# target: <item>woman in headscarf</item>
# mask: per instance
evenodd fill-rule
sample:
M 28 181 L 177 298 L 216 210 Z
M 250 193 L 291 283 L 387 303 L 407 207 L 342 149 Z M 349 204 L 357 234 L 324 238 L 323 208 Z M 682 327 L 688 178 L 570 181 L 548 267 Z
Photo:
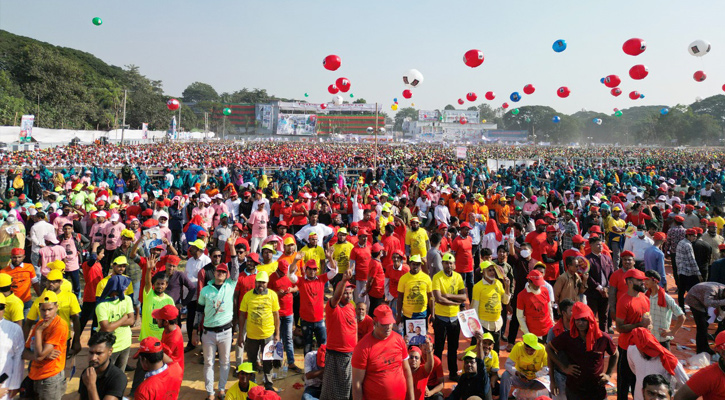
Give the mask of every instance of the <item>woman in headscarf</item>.
M 670 386 L 674 391 L 687 382 L 688 377 L 682 365 L 674 355 L 668 350 L 663 347 L 649 330 L 645 328 L 637 328 L 631 331 L 630 338 L 630 345 L 627 350 L 627 361 L 632 371 L 636 377 L 636 381 L 634 395 L 634 400 L 643 400 L 642 383 L 643 379 L 648 375 L 655 374 L 659 374 L 665 377 L 669 382 Z

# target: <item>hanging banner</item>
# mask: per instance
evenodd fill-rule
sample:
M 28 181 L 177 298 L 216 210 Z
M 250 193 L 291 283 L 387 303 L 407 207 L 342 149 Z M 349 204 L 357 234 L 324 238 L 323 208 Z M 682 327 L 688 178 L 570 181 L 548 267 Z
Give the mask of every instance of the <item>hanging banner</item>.
M 459 159 L 466 159 L 467 157 L 467 147 L 463 146 L 458 146 L 460 147 L 456 147 L 456 157 Z
M 142 123 L 142 137 L 143 139 L 147 139 L 148 137 L 148 123 Z
M 34 121 L 34 115 L 23 115 L 21 119 L 21 128 L 19 138 L 19 142 L 30 142 L 32 137 L 32 132 Z

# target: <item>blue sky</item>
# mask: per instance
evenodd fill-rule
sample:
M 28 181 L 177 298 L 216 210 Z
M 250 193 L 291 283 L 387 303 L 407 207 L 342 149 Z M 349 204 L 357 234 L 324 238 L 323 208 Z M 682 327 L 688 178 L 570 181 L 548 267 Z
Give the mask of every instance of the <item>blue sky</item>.
M 725 2 L 625 1 L 556 0 L 548 2 L 521 0 L 515 2 L 406 0 L 395 1 L 249 0 L 106 1 L 4 0 L 0 1 L 0 29 L 55 44 L 87 51 L 114 65 L 136 64 L 151 79 L 162 80 L 166 94 L 178 96 L 194 80 L 209 83 L 219 92 L 261 87 L 278 96 L 302 99 L 306 91 L 311 102 L 330 102 L 327 86 L 343 75 L 351 80 L 354 96 L 383 103 L 388 112 L 395 96 L 403 107 L 414 101 L 417 109 L 441 108 L 474 91 L 482 103 L 485 91 L 493 90 L 498 97 L 489 104 L 499 108 L 514 90 L 522 93 L 523 86 L 531 82 L 537 91 L 515 105 L 546 105 L 568 114 L 583 109 L 612 113 L 612 109 L 638 105 L 689 104 L 697 98 L 721 93 L 725 78 L 725 30 L 721 30 Z M 411 67 L 420 70 L 426 79 L 409 101 L 402 98 L 402 74 Z M 645 39 L 649 48 L 637 58 L 623 54 L 621 45 L 632 36 Z M 598 79 L 612 73 L 621 76 L 624 94 L 615 99 Z M 700 59 L 687 53 L 688 44 L 699 38 L 712 42 L 713 51 Z M 462 64 L 463 53 L 474 48 L 484 51 L 485 62 L 475 70 Z M 322 68 L 322 60 L 328 53 L 342 56 L 342 67 L 335 73 Z M 649 67 L 650 75 L 642 81 L 633 81 L 628 74 L 629 67 L 641 63 Z M 550 47 L 556 39 L 567 39 L 568 50 L 555 54 Z M 559 99 L 555 92 L 560 85 L 569 87 L 572 93 L 568 99 Z M 691 77 L 696 70 L 705 70 L 707 81 L 698 84 Z M 644 93 L 645 99 L 633 101 L 626 96 L 632 89 Z M 101 17 L 105 22 L 98 28 L 91 23 L 92 17 Z

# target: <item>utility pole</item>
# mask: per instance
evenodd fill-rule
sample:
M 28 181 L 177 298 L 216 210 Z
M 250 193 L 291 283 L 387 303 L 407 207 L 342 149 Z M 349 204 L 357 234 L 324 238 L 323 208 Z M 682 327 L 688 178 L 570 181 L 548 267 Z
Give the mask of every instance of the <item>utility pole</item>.
M 204 123 L 205 129 L 204 131 L 205 135 L 205 139 L 207 136 L 209 131 L 208 122 L 208 112 L 205 112 L 204 115 Z
M 374 163 L 375 167 L 373 175 L 375 176 L 377 170 L 378 158 L 378 108 L 378 104 L 376 101 L 375 106 L 375 128 L 374 132 L 375 136 L 375 159 Z
M 127 91 L 128 90 L 124 89 L 124 96 L 123 113 L 122 128 L 122 132 L 121 145 L 123 145 L 124 141 L 125 130 L 126 124 L 125 125 L 126 111 Z
M 40 125 L 39 120 L 39 116 L 40 112 L 39 105 L 40 97 L 38 93 L 37 107 L 37 111 L 36 114 L 37 114 L 35 119 L 38 126 L 39 127 Z
M 179 136 L 179 134 L 181 130 L 181 107 L 182 107 L 181 103 L 179 103 L 178 116 L 178 122 L 177 135 L 177 139 Z

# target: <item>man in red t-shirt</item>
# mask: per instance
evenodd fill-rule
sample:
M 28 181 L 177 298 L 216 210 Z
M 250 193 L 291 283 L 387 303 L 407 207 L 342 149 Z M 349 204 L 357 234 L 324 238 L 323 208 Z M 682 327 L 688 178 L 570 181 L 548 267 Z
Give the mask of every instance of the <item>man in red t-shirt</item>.
M 383 235 L 381 242 L 383 246 L 383 250 L 385 255 L 382 260 L 383 267 L 387 267 L 392 264 L 392 256 L 395 252 L 400 250 L 401 245 L 400 241 L 394 234 L 394 228 L 391 224 L 385 226 L 385 235 Z
M 686 384 L 678 390 L 674 398 L 676 400 L 695 400 L 700 397 L 704 400 L 725 400 L 725 332 L 720 332 L 715 339 L 714 349 L 721 358 L 715 363 L 698 371 L 690 377 Z
M 473 268 L 472 239 L 469 235 L 471 227 L 468 222 L 463 222 L 460 226 L 460 233 L 452 242 L 451 247 L 451 251 L 455 256 L 455 271 L 461 275 L 468 292 L 469 302 L 473 292 L 474 279 Z
M 536 230 L 527 234 L 525 238 L 525 242 L 529 243 L 532 248 L 532 253 L 531 257 L 538 261 L 543 261 L 541 258 L 541 245 L 546 239 L 546 233 L 547 223 L 542 219 L 538 219 L 535 223 Z
M 649 313 L 650 303 L 648 296 L 644 295 L 645 289 L 643 280 L 647 279 L 642 271 L 632 268 L 622 276 L 628 287 L 627 291 L 616 304 L 616 328 L 620 335 L 618 341 L 620 355 L 617 372 L 617 400 L 627 400 L 629 394 L 634 391 L 636 380 L 627 360 L 627 350 L 629 343 L 630 332 L 634 329 L 639 327 L 650 328 L 651 322 Z
M 387 290 L 385 297 L 392 309 L 397 310 L 398 293 L 397 289 L 400 278 L 410 271 L 410 267 L 402 263 L 405 258 L 405 254 L 402 251 L 398 250 L 393 254 L 393 264 L 385 269 L 386 284 Z
M 103 278 L 102 267 L 99 261 L 104 255 L 104 249 L 97 250 L 101 243 L 93 243 L 91 252 L 88 258 L 81 266 L 85 283 L 82 297 L 83 303 L 81 308 L 80 323 L 80 330 L 83 331 L 89 319 L 92 319 L 92 331 L 96 330 L 98 324 L 95 312 L 96 302 L 96 289 L 98 284 Z
M 157 338 L 150 336 L 141 341 L 138 352 L 132 358 L 139 358 L 140 366 L 146 371 L 149 376 L 140 384 L 135 393 L 135 400 L 157 400 L 174 399 L 178 398 L 183 376 L 183 372 L 178 363 L 174 363 L 168 364 L 164 362 L 163 344 Z
M 546 229 L 546 239 L 540 243 L 541 259 L 546 265 L 546 271 L 543 278 L 553 286 L 556 280 L 559 276 L 559 263 L 562 259 L 562 252 L 557 241 L 555 239 L 558 232 L 557 228 L 550 224 Z
M 377 307 L 374 313 L 375 317 L 375 326 L 372 332 L 364 337 L 356 346 L 353 353 L 351 364 L 353 369 L 352 374 L 352 388 L 353 400 L 373 399 L 378 400 L 414 400 L 414 392 L 413 379 L 409 363 L 407 362 L 408 354 L 405 342 L 401 335 L 393 331 L 395 318 L 390 307 L 384 304 Z
M 616 316 L 617 304 L 620 300 L 628 292 L 628 286 L 623 276 L 630 270 L 634 268 L 635 262 L 633 253 L 629 251 L 624 251 L 620 254 L 620 258 L 622 266 L 611 274 L 609 281 L 609 298 L 608 300 L 610 313 L 612 316 Z
M 416 346 L 412 346 L 408 351 L 409 356 L 408 361 L 410 367 L 413 380 L 414 392 L 414 400 L 424 400 L 425 398 L 428 381 L 433 369 L 434 357 L 432 344 L 428 335 L 426 341 L 420 348 Z M 426 357 L 422 357 L 424 353 Z M 421 363 L 425 360 L 424 364 Z
M 366 303 L 355 303 L 355 309 L 357 324 L 357 335 L 358 341 L 370 332 L 371 332 L 374 327 L 374 323 L 372 319 L 368 314 L 367 310 L 368 310 Z
M 325 284 L 337 274 L 337 268 L 332 268 L 325 274 L 317 276 L 318 267 L 316 260 L 312 259 L 306 263 L 303 277 L 296 283 L 299 290 L 300 306 L 300 323 L 302 328 L 304 343 L 304 355 L 312 350 L 313 334 L 318 344 L 326 343 L 326 331 L 323 320 Z M 336 265 L 332 259 L 332 252 L 329 250 L 328 255 L 329 265 Z
M 363 219 L 358 222 L 358 237 L 363 235 L 368 236 L 368 241 L 372 242 L 373 231 L 376 230 L 376 222 L 374 218 L 372 218 L 371 212 L 370 208 L 363 211 Z
M 372 258 L 371 254 L 372 246 L 368 245 L 367 236 L 361 235 L 351 251 L 349 258 L 349 268 L 353 270 L 355 274 L 354 278 L 355 286 L 354 299 L 355 303 L 364 303 L 369 304 L 369 299 L 361 294 L 365 289 L 365 285 L 368 279 L 368 272 Z
M 371 248 L 371 259 L 369 267 L 368 276 L 364 292 L 361 293 L 361 296 L 368 297 L 370 303 L 368 311 L 368 315 L 373 315 L 375 308 L 385 300 L 385 284 L 386 276 L 381 261 L 381 259 L 383 248 L 380 243 L 375 243 Z
M 539 337 L 545 337 L 553 326 L 553 319 L 550 295 L 545 285 L 545 281 L 541 272 L 537 270 L 532 270 L 527 276 L 528 283 L 523 291 L 519 293 L 517 301 L 517 318 L 520 324 L 521 330 L 525 333 L 532 333 Z
M 352 270 L 348 269 L 342 276 L 336 287 L 333 295 L 325 307 L 325 318 L 326 326 L 329 332 L 324 373 L 320 400 L 333 400 L 350 398 L 352 379 L 350 364 L 353 351 L 357 342 L 357 326 L 356 313 L 352 301 L 355 287 L 352 283 L 353 277 Z
M 179 312 L 176 306 L 168 304 L 163 307 L 152 311 L 152 316 L 156 321 L 159 328 L 163 329 L 161 341 L 164 349 L 164 362 L 168 364 L 174 363 L 178 363 L 183 373 L 185 367 L 184 360 L 184 344 L 183 335 L 178 325 Z
M 302 369 L 295 365 L 293 341 L 294 320 L 293 309 L 293 293 L 299 292 L 295 284 L 298 279 L 294 270 L 290 274 L 288 263 L 285 259 L 278 262 L 278 269 L 269 278 L 268 289 L 275 291 L 278 297 L 279 303 L 280 334 L 284 349 L 287 356 L 288 368 L 296 373 L 303 373 Z

